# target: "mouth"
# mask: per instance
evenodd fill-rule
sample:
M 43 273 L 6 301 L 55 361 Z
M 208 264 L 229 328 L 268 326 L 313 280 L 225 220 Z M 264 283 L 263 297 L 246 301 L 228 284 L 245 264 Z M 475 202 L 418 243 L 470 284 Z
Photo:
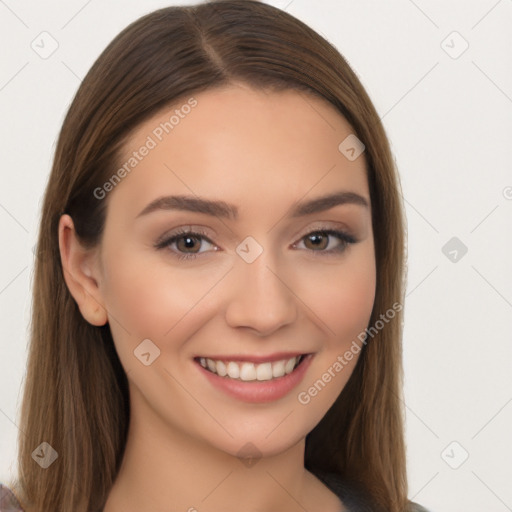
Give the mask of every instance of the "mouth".
M 217 375 L 226 379 L 245 382 L 258 381 L 273 381 L 287 376 L 295 371 L 309 354 L 298 354 L 291 357 L 284 357 L 280 359 L 272 361 L 265 361 L 257 363 L 250 361 L 241 361 L 225 359 L 214 359 L 207 357 L 196 357 L 193 359 L 207 371 Z
M 270 403 L 285 397 L 303 380 L 314 357 L 314 353 L 295 354 L 289 352 L 275 354 L 268 356 L 252 356 L 218 355 L 210 357 L 200 356 L 194 358 L 194 362 L 199 372 L 213 388 L 239 401 L 250 403 Z

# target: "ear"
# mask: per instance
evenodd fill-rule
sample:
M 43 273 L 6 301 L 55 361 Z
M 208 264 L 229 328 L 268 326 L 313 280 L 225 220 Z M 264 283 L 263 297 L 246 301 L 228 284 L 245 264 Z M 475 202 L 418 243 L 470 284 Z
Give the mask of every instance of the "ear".
M 67 286 L 77 304 L 84 319 L 91 324 L 97 326 L 103 325 L 108 321 L 107 311 L 104 306 L 98 283 L 100 275 L 97 260 L 97 251 L 93 249 L 87 249 L 82 246 L 77 237 L 72 218 L 64 213 L 60 218 L 58 232 L 60 253 L 64 277 Z

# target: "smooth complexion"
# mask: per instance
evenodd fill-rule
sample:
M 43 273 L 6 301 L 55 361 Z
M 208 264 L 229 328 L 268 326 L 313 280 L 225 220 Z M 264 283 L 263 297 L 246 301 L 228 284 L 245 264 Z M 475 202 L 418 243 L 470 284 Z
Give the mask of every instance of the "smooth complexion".
M 129 380 L 131 411 L 129 434 L 122 466 L 103 511 L 108 512 L 156 511 L 243 512 L 269 511 L 290 512 L 344 510 L 339 499 L 304 466 L 305 437 L 326 413 L 344 387 L 356 363 L 358 355 L 307 406 L 298 402 L 298 392 L 312 386 L 368 325 L 375 296 L 376 275 L 370 201 L 364 155 L 350 162 L 337 147 L 354 130 L 328 102 L 296 91 L 266 92 L 238 84 L 196 94 L 197 106 L 172 130 L 104 200 L 108 201 L 106 224 L 100 246 L 87 251 L 78 244 L 71 217 L 63 215 L 58 229 L 65 280 L 85 319 L 93 325 L 109 324 L 117 351 Z M 194 358 L 220 355 L 261 356 L 281 352 L 314 354 L 300 384 L 280 399 L 257 403 L 238 399 L 212 385 Z M 238 218 L 162 208 L 142 213 L 154 200 L 171 195 L 183 195 L 224 202 L 237 208 Z M 350 202 L 301 216 L 290 215 L 297 205 L 336 192 L 350 192 L 363 198 L 368 205 Z M 174 106 L 169 107 L 138 127 L 126 144 L 122 161 L 142 144 Z M 133 353 L 144 339 L 149 339 L 160 349 L 160 356 L 146 367 Z M 264 251 L 249 264 L 235 250 L 250 235 Z M 167 240 L 181 230 L 200 232 L 200 238 Z M 355 243 L 317 232 L 330 229 L 346 233 Z M 239 456 L 252 450 L 258 458 L 249 466 Z

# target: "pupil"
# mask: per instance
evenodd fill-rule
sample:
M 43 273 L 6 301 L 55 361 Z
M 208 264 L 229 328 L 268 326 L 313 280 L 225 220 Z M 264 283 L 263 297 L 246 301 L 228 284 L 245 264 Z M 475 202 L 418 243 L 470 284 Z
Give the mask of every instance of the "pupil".
M 313 244 L 317 246 L 321 245 L 324 237 L 324 235 L 320 234 L 316 234 L 318 235 L 312 235 L 309 237 Z
M 190 249 L 193 248 L 194 243 L 195 239 L 194 237 L 187 236 L 182 238 L 185 242 L 185 244 L 186 248 Z

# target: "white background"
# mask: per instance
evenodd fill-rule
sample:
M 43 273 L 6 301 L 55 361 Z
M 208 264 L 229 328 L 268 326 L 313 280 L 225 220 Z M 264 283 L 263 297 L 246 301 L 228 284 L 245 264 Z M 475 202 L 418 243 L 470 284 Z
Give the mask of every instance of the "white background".
M 504 512 L 512 509 L 512 324 L 511 220 L 512 216 L 512 61 L 512 4 L 511 0 L 451 1 L 394 0 L 390 1 L 275 0 L 268 3 L 287 10 L 326 37 L 350 62 L 368 91 L 387 130 L 401 176 L 409 230 L 408 286 L 405 313 L 404 356 L 406 384 L 407 437 L 410 497 L 435 512 Z M 119 0 L 30 1 L 0 0 L 0 37 L 2 49 L 0 72 L 1 143 L 0 182 L 0 482 L 14 477 L 21 384 L 25 370 L 34 246 L 39 221 L 40 203 L 52 161 L 56 138 L 66 111 L 83 76 L 110 40 L 125 26 L 143 14 L 177 2 Z M 47 59 L 42 59 L 30 46 L 43 30 L 57 40 L 60 47 Z M 441 249 L 454 236 L 469 249 L 454 262 Z M 454 58 L 464 47 L 464 39 L 470 46 L 458 58 Z M 452 469 L 462 461 L 466 452 L 470 455 L 458 469 Z

